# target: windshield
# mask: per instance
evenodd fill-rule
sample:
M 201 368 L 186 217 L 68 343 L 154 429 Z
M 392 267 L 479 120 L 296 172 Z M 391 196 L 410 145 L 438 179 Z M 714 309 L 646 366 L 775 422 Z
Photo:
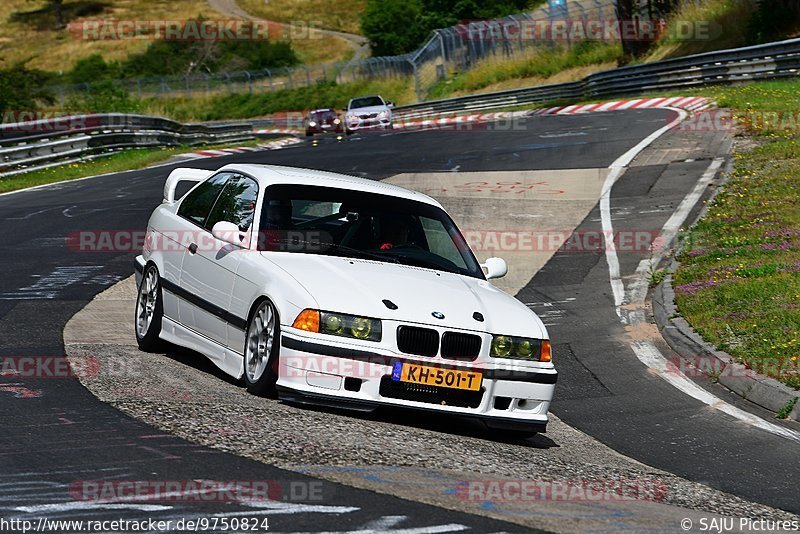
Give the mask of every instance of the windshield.
M 266 189 L 261 221 L 260 250 L 338 256 L 381 261 L 444 271 L 484 279 L 479 265 L 460 232 L 448 215 L 440 208 L 425 203 L 379 194 L 316 186 L 274 185 Z
M 316 121 L 323 121 L 332 120 L 337 118 L 337 114 L 332 111 L 316 111 L 309 114 L 309 120 Z
M 377 106 L 384 106 L 385 104 L 379 96 L 373 96 L 369 97 L 364 97 L 351 100 L 350 109 L 354 109 L 361 108 Z

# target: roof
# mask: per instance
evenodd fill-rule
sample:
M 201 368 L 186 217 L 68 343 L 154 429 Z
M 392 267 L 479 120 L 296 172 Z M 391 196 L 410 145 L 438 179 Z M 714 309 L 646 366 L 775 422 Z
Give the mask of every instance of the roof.
M 341 174 L 317 170 L 283 166 L 247 164 L 229 164 L 219 170 L 236 170 L 244 173 L 258 180 L 260 185 L 265 188 L 270 185 L 281 184 L 290 184 L 331 187 L 393 196 L 417 201 L 433 205 L 442 208 L 441 204 L 425 194 L 395 185 L 373 180 Z

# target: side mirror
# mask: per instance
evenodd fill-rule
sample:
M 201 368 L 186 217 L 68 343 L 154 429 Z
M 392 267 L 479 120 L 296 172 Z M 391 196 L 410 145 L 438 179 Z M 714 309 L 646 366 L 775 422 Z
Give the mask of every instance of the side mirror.
M 391 108 L 395 107 L 395 106 L 394 102 L 388 102 L 386 103 L 387 107 Z
M 212 227 L 212 235 L 217 239 L 221 241 L 239 246 L 245 246 L 244 233 L 233 223 L 226 221 L 219 221 Z
M 504 277 L 508 271 L 508 267 L 506 262 L 504 259 L 497 257 L 493 257 L 488 259 L 480 266 L 485 270 L 487 279 L 494 279 Z

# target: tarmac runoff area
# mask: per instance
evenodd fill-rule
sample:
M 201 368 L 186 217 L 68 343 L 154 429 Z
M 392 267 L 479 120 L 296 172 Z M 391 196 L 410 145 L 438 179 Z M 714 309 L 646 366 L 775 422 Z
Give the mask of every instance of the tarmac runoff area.
M 724 517 L 733 518 L 733 532 L 752 530 L 738 519 L 798 520 L 797 516 L 733 496 L 650 467 L 623 456 L 552 416 L 547 433 L 525 441 L 497 441 L 483 429 L 437 416 L 420 417 L 416 412 L 386 411 L 371 415 L 303 409 L 247 394 L 242 387 L 222 375 L 201 355 L 176 348 L 166 355 L 141 353 L 134 342 L 133 319 L 136 293 L 132 276 L 100 294 L 68 323 L 63 336 L 70 359 L 97 358 L 97 371 L 80 379 L 97 398 L 142 421 L 191 441 L 291 470 L 398 497 L 557 532 L 681 531 L 681 520 L 688 518 L 696 525 Z M 469 239 L 470 232 L 506 230 L 518 233 L 536 228 L 571 233 L 597 202 L 607 169 L 582 170 L 479 173 L 400 174 L 386 181 L 425 192 L 443 203 Z M 503 256 L 509 263 L 510 274 L 496 285 L 514 295 L 556 251 L 558 246 L 532 246 L 527 250 L 476 250 L 478 257 Z

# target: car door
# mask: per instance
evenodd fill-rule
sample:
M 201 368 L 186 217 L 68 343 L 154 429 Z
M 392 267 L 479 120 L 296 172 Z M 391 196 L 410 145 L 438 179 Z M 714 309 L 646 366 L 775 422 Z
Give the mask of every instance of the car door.
M 257 182 L 251 178 L 231 173 L 197 231 L 196 239 L 188 244 L 182 263 L 180 285 L 184 298 L 179 301 L 179 312 L 182 324 L 223 346 L 228 346 L 227 329 L 229 323 L 243 328 L 244 318 L 233 316 L 229 311 L 235 276 L 242 253 L 247 252 L 242 247 L 216 239 L 211 232 L 216 222 L 225 221 L 235 223 L 243 233 L 249 232 L 252 223 L 258 192 Z
M 186 326 L 191 322 L 189 317 L 180 317 L 179 304 L 183 296 L 180 287 L 181 270 L 187 247 L 197 239 L 198 234 L 222 190 L 233 173 L 223 172 L 215 175 L 191 189 L 183 198 L 175 214 L 167 216 L 160 231 L 162 235 L 160 242 L 163 248 L 164 264 L 164 312 L 166 316 Z

